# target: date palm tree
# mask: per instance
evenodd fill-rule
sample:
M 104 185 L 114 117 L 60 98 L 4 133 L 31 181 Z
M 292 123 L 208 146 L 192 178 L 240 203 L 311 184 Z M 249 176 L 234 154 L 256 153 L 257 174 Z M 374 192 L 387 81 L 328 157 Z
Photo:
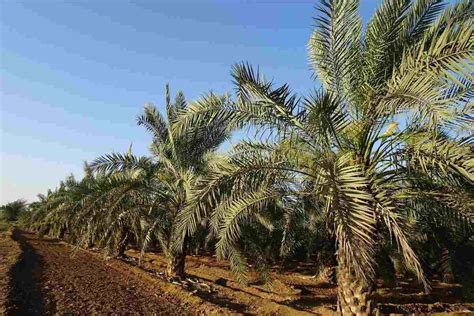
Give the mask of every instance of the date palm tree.
M 474 6 L 471 1 L 458 2 L 449 7 L 439 0 L 384 0 L 364 29 L 362 25 L 357 0 L 320 0 L 314 31 L 308 45 L 310 61 L 314 69 L 314 74 L 323 87 L 303 98 L 293 94 L 287 84 L 276 86 L 247 64 L 235 65 L 232 73 L 237 91 L 236 103 L 216 104 L 195 104 L 175 127 L 178 132 L 191 125 L 200 124 L 210 117 L 228 120 L 229 130 L 250 124 L 258 128 L 264 141 L 244 143 L 237 147 L 227 162 L 201 183 L 201 188 L 192 195 L 195 205 L 210 199 L 217 205 L 213 214 L 218 232 L 217 254 L 229 259 L 235 270 L 241 273 L 245 271 L 245 261 L 239 250 L 240 226 L 277 199 L 284 200 L 289 212 L 302 200 L 309 201 L 325 218 L 326 228 L 333 237 L 336 245 L 339 311 L 345 315 L 369 315 L 375 307 L 372 294 L 377 263 L 375 258 L 382 241 L 387 237 L 395 241 L 407 265 L 428 291 L 429 287 L 418 258 L 409 241 L 410 225 L 407 216 L 420 196 L 429 195 L 472 224 L 472 210 L 456 202 L 461 197 L 471 205 L 473 200 L 474 162 L 472 144 L 461 139 L 472 127 L 472 94 L 474 38 L 472 24 Z M 195 207 L 190 207 L 182 213 L 184 230 L 192 234 L 200 220 L 209 214 Z M 435 184 L 429 192 L 421 179 L 427 179 Z M 233 192 L 223 191 L 221 187 L 234 187 Z
M 195 184 L 221 157 L 214 151 L 229 137 L 222 120 L 214 120 L 204 128 L 199 126 L 191 126 L 179 135 L 174 132 L 174 126 L 187 111 L 188 104 L 181 92 L 177 94 L 175 101 L 171 103 L 168 85 L 166 91 L 166 120 L 156 108 L 150 104 L 145 106 L 144 113 L 138 117 L 137 122 L 153 135 L 153 141 L 150 147 L 152 157 L 136 157 L 131 152 L 124 154 L 110 154 L 97 158 L 91 165 L 92 172 L 106 173 L 106 178 L 115 178 L 116 186 L 110 186 L 109 194 L 103 195 L 108 204 L 105 213 L 112 221 L 103 221 L 104 216 L 100 215 L 95 225 L 105 225 L 109 227 L 107 234 L 123 226 L 124 219 L 133 217 L 137 225 L 141 225 L 145 236 L 140 243 L 144 251 L 150 242 L 155 239 L 168 260 L 167 277 L 184 277 L 185 259 L 190 236 L 177 229 L 177 217 L 187 204 L 188 196 Z M 219 104 L 227 102 L 227 97 L 210 94 L 203 98 L 206 103 L 213 102 Z
M 142 179 L 131 172 L 125 172 L 114 174 L 109 174 L 105 172 L 93 172 L 91 165 L 85 164 L 85 175 L 81 182 L 81 189 L 73 198 L 69 208 L 74 212 L 71 221 L 73 223 L 71 231 L 73 237 L 71 241 L 80 246 L 89 248 L 95 245 L 106 249 L 106 255 L 120 257 L 124 255 L 125 249 L 129 241 L 133 240 L 135 243 L 139 243 L 143 234 L 144 226 L 142 222 L 144 215 L 141 211 L 131 212 L 126 212 L 140 196 L 141 191 L 137 189 L 142 185 Z M 127 152 L 126 158 L 131 156 L 131 152 Z

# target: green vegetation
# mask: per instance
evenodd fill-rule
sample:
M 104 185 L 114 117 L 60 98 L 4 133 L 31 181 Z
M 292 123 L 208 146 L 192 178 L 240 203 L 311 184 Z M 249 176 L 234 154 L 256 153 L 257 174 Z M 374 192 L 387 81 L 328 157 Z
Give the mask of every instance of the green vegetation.
M 2 232 L 7 231 L 10 226 L 11 225 L 7 222 L 2 220 L 0 222 L 0 232 Z
M 0 206 L 0 231 L 5 231 L 12 225 L 23 218 L 25 218 L 27 209 L 27 204 L 25 200 L 20 199 L 13 202 L 8 203 L 4 205 Z
M 85 165 L 85 177 L 79 181 L 70 177 L 31 205 L 27 226 L 41 233 L 62 237 L 82 247 L 102 246 L 109 255 L 123 256 L 126 245 L 131 244 L 144 250 L 161 251 L 169 258 L 168 277 L 183 277 L 185 257 L 191 251 L 214 250 L 220 259 L 228 259 L 240 282 L 246 282 L 249 264 L 256 264 L 265 276 L 265 266 L 289 259 L 305 260 L 316 256 L 322 270 L 336 265 L 339 309 L 345 315 L 364 315 L 373 313 L 375 279 L 390 271 L 397 275 L 412 274 L 429 292 L 431 275 L 440 274 L 447 283 L 459 278 L 463 271 L 458 262 L 473 260 L 464 255 L 472 251 L 474 228 L 474 153 L 472 139 L 474 51 L 473 21 L 474 5 L 471 1 L 461 1 L 449 6 L 438 0 L 385 0 L 365 27 L 361 25 L 357 0 L 319 2 L 314 30 L 307 46 L 314 76 L 323 84 L 321 88 L 303 96 L 293 95 L 288 84 L 278 85 L 266 80 L 249 64 L 236 64 L 231 71 L 237 92 L 234 97 L 209 94 L 199 100 L 188 102 L 180 92 L 173 103 L 166 88 L 166 119 L 150 104 L 136 121 L 154 136 L 148 157 L 136 157 L 132 152 L 107 154 Z M 246 127 L 257 130 L 257 138 L 239 142 L 226 156 L 215 151 L 234 131 Z

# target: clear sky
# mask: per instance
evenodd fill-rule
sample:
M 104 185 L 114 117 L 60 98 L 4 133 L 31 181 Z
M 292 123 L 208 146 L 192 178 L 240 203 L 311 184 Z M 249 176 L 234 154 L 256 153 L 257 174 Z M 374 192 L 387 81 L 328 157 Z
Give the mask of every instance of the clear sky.
M 289 82 L 295 91 L 304 92 L 317 85 L 311 78 L 305 47 L 310 34 L 316 1 L 183 1 L 152 1 L 72 0 L 68 1 L 44 0 L 18 1 L 0 0 L 0 44 L 1 48 L 0 71 L 0 102 L 1 106 L 0 149 L 1 204 L 20 198 L 33 201 L 38 193 L 45 193 L 48 188 L 53 188 L 70 173 L 82 177 L 82 162 L 112 151 L 125 151 L 132 142 L 135 154 L 146 154 L 150 139 L 142 128 L 136 126 L 135 119 L 145 102 L 152 102 L 163 110 L 164 88 L 166 82 L 170 82 L 172 91 L 183 90 L 188 98 L 193 99 L 210 90 L 220 93 L 233 90 L 230 74 L 231 65 L 240 61 L 248 61 L 277 82 Z M 362 1 L 361 13 L 365 19 L 372 14 L 378 0 Z

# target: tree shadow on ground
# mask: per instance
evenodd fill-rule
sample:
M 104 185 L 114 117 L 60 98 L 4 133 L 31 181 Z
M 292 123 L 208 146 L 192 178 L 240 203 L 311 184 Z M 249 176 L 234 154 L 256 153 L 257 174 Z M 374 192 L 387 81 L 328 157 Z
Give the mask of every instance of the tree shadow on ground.
M 325 307 L 330 309 L 334 309 L 336 305 L 337 301 L 336 295 L 330 295 L 326 294 L 322 295 L 314 292 L 319 289 L 330 289 L 335 288 L 335 285 L 323 283 L 316 285 L 299 285 L 293 286 L 297 289 L 301 291 L 300 297 L 294 300 L 286 302 L 284 304 L 298 310 L 303 311 L 309 311 L 315 307 Z
M 244 304 L 234 302 L 232 299 L 226 297 L 214 292 L 209 293 L 205 291 L 197 291 L 193 294 L 210 303 L 218 306 L 227 308 L 233 312 L 243 315 L 253 315 L 248 312 L 248 306 Z M 156 276 L 158 271 L 154 269 L 150 268 L 146 268 L 138 264 L 138 261 L 131 259 L 133 257 L 127 257 L 129 260 L 122 258 L 120 259 L 123 261 L 139 268 L 142 270 L 152 274 Z M 206 281 L 213 284 L 212 280 L 195 276 L 196 275 L 188 274 L 185 276 Z M 162 278 L 159 278 L 164 281 L 166 281 Z
M 203 291 L 199 291 L 195 294 L 202 299 L 208 302 L 218 306 L 225 307 L 233 311 L 243 315 L 253 315 L 250 313 L 248 313 L 248 306 L 245 304 L 235 302 L 231 299 L 222 295 L 217 292 L 209 293 Z M 191 274 L 187 274 L 187 277 L 191 277 L 195 279 L 199 279 L 205 281 L 211 284 L 215 283 L 212 280 Z M 255 297 L 259 297 L 258 296 L 227 285 L 221 285 L 221 286 L 229 288 L 235 291 L 241 292 Z
M 26 238 L 19 230 L 15 229 L 12 236 L 14 240 L 19 243 L 21 250 L 21 254 L 18 261 L 14 264 L 9 272 L 9 285 L 8 301 L 10 305 L 7 311 L 7 315 L 45 315 L 44 298 L 40 290 L 38 282 L 41 274 L 40 268 L 42 259 L 28 242 Z
M 242 315 L 252 315 L 254 314 L 248 312 L 248 306 L 244 304 L 238 303 L 233 302 L 232 300 L 228 298 L 223 296 L 215 295 L 215 293 L 197 292 L 196 295 L 197 296 L 206 301 L 215 305 L 229 309 L 232 311 Z

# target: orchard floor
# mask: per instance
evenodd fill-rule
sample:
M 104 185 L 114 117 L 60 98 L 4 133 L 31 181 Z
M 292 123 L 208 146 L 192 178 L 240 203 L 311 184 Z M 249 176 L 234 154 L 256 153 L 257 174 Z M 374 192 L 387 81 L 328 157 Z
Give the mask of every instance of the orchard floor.
M 186 266 L 188 280 L 175 284 L 165 281 L 160 272 L 164 270 L 166 262 L 162 256 L 150 253 L 146 254 L 138 267 L 138 252 L 132 249 L 127 251 L 127 259 L 121 260 L 111 259 L 105 260 L 101 254 L 93 251 L 77 250 L 62 241 L 47 238 L 41 239 L 32 234 L 16 231 L 12 234 L 0 235 L 0 314 L 12 315 L 93 314 L 200 315 L 246 314 L 259 315 L 272 315 L 335 314 L 336 290 L 334 285 L 321 282 L 311 276 L 315 268 L 310 265 L 296 264 L 284 269 L 274 268 L 272 274 L 273 282 L 271 287 L 259 285 L 255 283 L 245 286 L 235 282 L 227 264 L 208 256 L 188 256 Z M 433 282 L 433 292 L 429 295 L 423 294 L 421 288 L 409 280 L 404 280 L 389 288 L 380 287 L 377 292 L 382 313 L 416 314 L 455 313 L 459 315 L 474 315 L 474 304 L 459 302 L 459 285 Z
M 188 312 L 187 306 L 175 298 L 166 294 L 154 283 L 143 280 L 130 271 L 126 264 L 116 261 L 102 261 L 98 255 L 83 251 L 78 251 L 71 257 L 72 248 L 66 244 L 54 239 L 38 239 L 35 235 L 15 232 L 12 237 L 19 245 L 22 252 L 15 263 L 7 274 L 9 281 L 7 293 L 6 305 L 3 309 L 3 313 L 7 315 L 81 314 L 143 314 L 151 311 L 155 314 L 164 315 L 182 315 Z M 2 247 L 10 241 L 3 240 L 0 254 L 3 258 L 13 246 Z

